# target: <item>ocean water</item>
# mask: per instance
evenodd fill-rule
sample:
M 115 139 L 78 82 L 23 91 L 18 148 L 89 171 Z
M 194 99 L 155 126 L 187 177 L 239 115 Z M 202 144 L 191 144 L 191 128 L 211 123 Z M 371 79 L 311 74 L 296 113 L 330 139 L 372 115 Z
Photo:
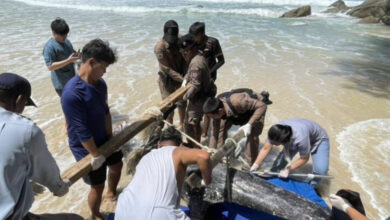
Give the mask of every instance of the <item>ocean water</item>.
M 341 188 L 349 188 L 360 192 L 368 214 L 373 219 L 383 219 L 390 215 L 390 202 L 386 196 L 390 194 L 389 152 L 390 148 L 390 29 L 380 24 L 365 25 L 344 14 L 325 14 L 321 12 L 333 1 L 327 0 L 225 0 L 171 1 L 99 0 L 93 2 L 85 0 L 0 0 L 0 72 L 14 72 L 25 76 L 32 82 L 33 96 L 40 108 L 27 108 L 25 114 L 36 122 L 44 130 L 49 148 L 63 171 L 75 161 L 68 149 L 60 101 L 51 85 L 50 73 L 45 66 L 42 56 L 44 43 L 51 37 L 50 22 L 57 17 L 65 18 L 71 29 L 69 38 L 76 50 L 91 40 L 98 37 L 107 40 L 118 51 L 119 61 L 110 67 L 104 77 L 108 84 L 109 102 L 115 122 L 126 119 L 131 121 L 141 115 L 145 109 L 161 101 L 157 84 L 157 62 L 153 52 L 154 45 L 162 36 L 163 24 L 170 19 L 174 19 L 179 23 L 180 33 L 184 34 L 194 21 L 206 22 L 206 31 L 208 35 L 218 38 L 224 52 L 226 63 L 218 72 L 217 86 L 220 93 L 232 88 L 249 87 L 258 91 L 268 90 L 274 103 L 268 109 L 265 128 L 261 137 L 263 141 L 269 126 L 281 120 L 296 117 L 308 118 L 316 121 L 328 131 L 331 144 L 331 154 L 330 175 L 335 176 L 329 189 L 332 193 Z M 32 211 L 37 212 L 75 212 L 87 216 L 88 210 L 86 203 L 88 188 L 82 181 L 78 181 L 65 198 L 55 198 L 48 192 L 37 196 Z M 278 19 L 285 11 L 307 4 L 312 5 L 312 16 L 295 19 Z M 363 1 L 345 1 L 348 6 L 358 5 Z

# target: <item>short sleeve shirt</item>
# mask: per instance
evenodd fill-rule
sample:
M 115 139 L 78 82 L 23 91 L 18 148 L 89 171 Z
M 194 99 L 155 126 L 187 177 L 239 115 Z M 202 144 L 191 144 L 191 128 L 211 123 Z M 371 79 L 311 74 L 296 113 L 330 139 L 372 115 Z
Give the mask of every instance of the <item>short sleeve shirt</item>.
M 218 40 L 215 38 L 207 36 L 207 40 L 205 46 L 204 44 L 203 52 L 206 58 L 208 65 L 209 68 L 211 69 L 216 63 L 216 58 L 221 55 L 222 55 L 222 50 Z
M 306 119 L 291 119 L 289 120 L 283 121 L 277 124 L 285 125 L 289 125 L 292 129 L 293 134 L 291 140 L 285 146 L 289 151 L 291 155 L 295 154 L 297 151 L 302 157 L 309 154 L 315 152 L 322 140 L 328 139 L 328 134 L 321 126 L 314 122 Z
M 68 58 L 71 54 L 75 52 L 72 45 L 70 41 L 66 39 L 64 43 L 60 43 L 55 40 L 52 37 L 45 45 L 43 50 L 43 54 L 46 65 L 49 66 L 53 64 L 51 63 L 62 61 Z M 51 79 L 55 89 L 62 90 L 67 82 L 75 75 L 75 71 L 73 63 L 71 63 L 59 69 L 51 71 Z
M 105 82 L 102 78 L 96 85 L 91 85 L 84 81 L 77 75 L 72 78 L 64 88 L 61 99 L 62 108 L 66 119 L 69 145 L 77 161 L 80 160 L 86 156 L 89 152 L 80 144 L 93 137 L 97 147 L 99 147 L 107 141 L 106 119 L 109 109 L 107 102 L 107 87 Z

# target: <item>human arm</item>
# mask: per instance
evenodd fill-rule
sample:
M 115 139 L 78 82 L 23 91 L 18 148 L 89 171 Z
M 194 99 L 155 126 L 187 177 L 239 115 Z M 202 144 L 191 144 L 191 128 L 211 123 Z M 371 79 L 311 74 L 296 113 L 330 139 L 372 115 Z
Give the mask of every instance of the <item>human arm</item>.
M 191 86 L 190 87 L 183 97 L 183 100 L 187 100 L 193 97 L 200 91 L 201 87 L 201 80 L 202 75 L 201 71 L 198 67 L 190 66 L 189 69 L 187 77 L 187 81 L 189 82 Z
M 60 175 L 60 171 L 58 166 L 55 160 L 50 152 L 49 152 L 43 132 L 35 124 L 31 130 L 31 138 L 29 143 L 28 154 L 31 166 L 29 177 L 31 180 L 47 187 L 53 194 L 57 196 L 61 196 L 65 195 L 68 191 L 69 186 L 68 182 L 61 179 Z
M 197 164 L 202 175 L 203 180 L 206 185 L 210 184 L 211 183 L 212 165 L 211 167 L 210 155 L 209 153 L 203 150 L 199 149 L 192 149 L 184 147 L 179 147 L 182 151 L 180 155 L 180 159 L 181 163 L 185 166 L 192 164 Z
M 213 148 L 217 148 L 217 146 L 219 131 L 220 127 L 221 119 L 213 119 L 212 122 L 213 123 L 212 126 L 211 135 L 209 145 L 209 147 Z
M 251 168 L 251 171 L 255 171 L 256 170 L 260 167 L 264 160 L 268 155 L 272 149 L 272 145 L 267 139 L 266 141 L 258 154 L 256 159 L 254 163 Z
M 354 208 L 347 202 L 341 197 L 334 194 L 331 194 L 329 198 L 330 201 L 332 205 L 332 207 L 339 209 L 339 210 L 344 212 L 353 220 L 369 220 L 369 219 Z
M 167 75 L 173 80 L 181 83 L 183 80 L 183 75 L 176 71 L 171 68 L 163 46 L 158 43 L 155 47 L 154 52 L 157 58 L 159 64 L 159 68 L 161 72 L 165 73 Z
M 220 126 L 218 132 L 218 143 L 217 147 L 219 148 L 223 147 L 224 144 L 227 137 L 227 135 L 228 131 L 232 124 L 231 123 L 229 120 L 221 119 Z
M 67 59 L 60 61 L 54 62 L 47 68 L 51 71 L 55 70 L 60 69 L 76 61 L 81 58 L 81 55 L 77 53 L 72 53 Z
M 217 63 L 210 69 L 210 73 L 212 73 L 218 70 L 225 62 L 223 54 L 221 53 L 220 55 L 216 57 L 217 59 Z
M 290 172 L 291 172 L 299 168 L 308 162 L 309 158 L 310 158 L 310 154 L 308 155 L 301 155 L 299 159 L 286 169 Z

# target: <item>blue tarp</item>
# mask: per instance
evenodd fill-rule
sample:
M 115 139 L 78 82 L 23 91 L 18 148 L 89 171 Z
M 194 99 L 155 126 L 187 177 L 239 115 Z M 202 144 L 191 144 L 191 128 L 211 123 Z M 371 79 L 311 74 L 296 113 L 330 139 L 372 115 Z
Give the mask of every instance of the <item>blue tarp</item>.
M 271 178 L 267 181 L 282 188 L 291 191 L 316 203 L 328 209 L 328 207 L 323 199 L 319 196 L 317 194 L 313 188 L 310 184 L 288 179 Z
M 225 202 L 212 205 L 209 209 L 207 215 L 207 219 L 224 220 L 255 220 L 259 219 L 266 220 L 280 220 L 283 218 L 276 217 L 266 213 L 257 211 L 249 208 L 232 203 Z M 328 207 L 323 199 L 317 195 L 315 191 L 309 184 L 296 181 L 289 179 L 284 180 L 277 178 L 272 178 L 267 181 L 280 187 L 293 192 L 302 196 L 328 209 Z M 184 212 L 189 216 L 189 209 L 186 207 L 181 207 Z M 114 219 L 113 214 L 107 219 L 112 220 Z

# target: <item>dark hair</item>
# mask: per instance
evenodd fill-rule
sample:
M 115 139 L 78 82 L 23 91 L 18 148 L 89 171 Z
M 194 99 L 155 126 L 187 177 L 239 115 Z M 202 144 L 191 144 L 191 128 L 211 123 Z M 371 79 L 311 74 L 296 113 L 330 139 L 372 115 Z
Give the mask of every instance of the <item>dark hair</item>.
M 16 92 L 17 91 L 12 90 L 0 89 L 0 103 L 4 103 L 4 104 L 12 102 L 14 102 L 18 96 L 19 95 L 21 95 Z
M 205 23 L 201 22 L 196 22 L 192 24 L 189 29 L 189 33 L 194 35 L 201 34 L 205 34 Z
M 92 40 L 83 47 L 82 52 L 82 63 L 85 63 L 88 59 L 93 58 L 99 62 L 105 62 L 109 64 L 111 64 L 115 63 L 117 59 L 116 52 L 111 48 L 110 47 L 108 42 L 100 39 L 95 39 L 93 40 Z
M 268 138 L 271 142 L 272 141 L 283 143 L 286 143 L 290 141 L 292 134 L 292 129 L 291 127 L 287 125 L 275 124 L 269 129 L 268 134 Z
M 269 105 L 273 103 L 269 98 L 269 94 L 270 95 L 268 91 L 263 91 L 261 92 L 262 98 L 262 102 L 266 104 L 267 105 Z
M 51 26 L 51 30 L 57 34 L 61 35 L 65 35 L 69 33 L 69 27 L 64 19 L 57 17 L 53 22 L 52 20 Z
M 195 47 L 196 47 L 196 42 L 194 36 L 191 34 L 187 34 L 183 36 L 179 39 L 178 43 L 179 49 L 191 49 Z
M 160 142 L 165 141 L 173 141 L 178 145 L 180 145 L 182 142 L 182 138 L 181 133 L 172 126 L 169 126 L 169 127 L 163 130 L 162 132 L 159 140 Z
M 217 114 L 219 109 L 222 108 L 223 108 L 223 103 L 218 99 L 220 98 L 210 97 L 208 98 L 207 98 L 203 106 L 203 110 L 204 114 Z

